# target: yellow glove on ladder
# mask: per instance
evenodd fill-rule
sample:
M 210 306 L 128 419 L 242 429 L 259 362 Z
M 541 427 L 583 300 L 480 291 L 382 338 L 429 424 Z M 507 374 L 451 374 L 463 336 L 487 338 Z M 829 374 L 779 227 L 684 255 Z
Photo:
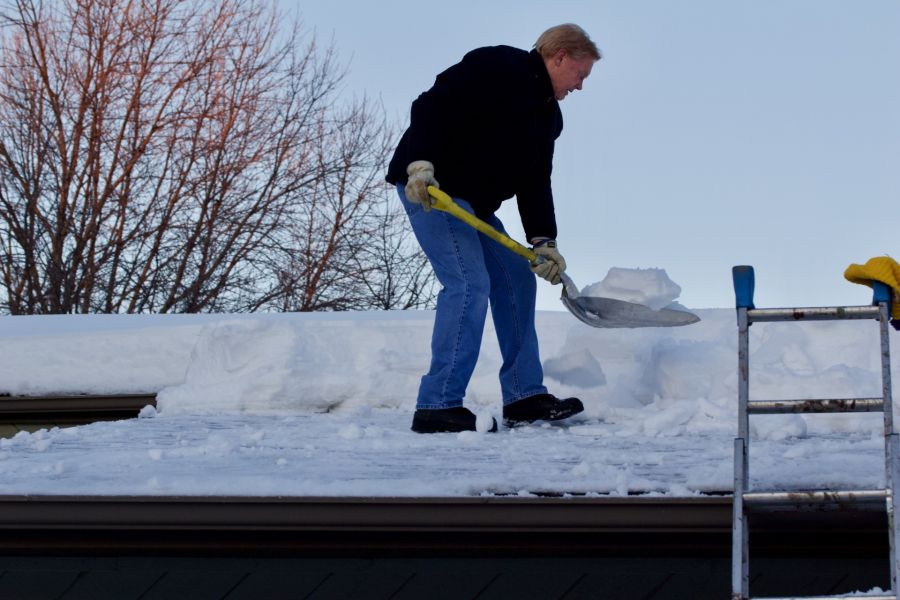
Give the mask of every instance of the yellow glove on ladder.
M 891 314 L 894 328 L 900 330 L 900 264 L 889 256 L 881 256 L 869 259 L 864 265 L 854 264 L 849 265 L 844 273 L 845 278 L 851 282 L 872 287 L 872 281 L 877 281 L 883 283 L 892 289 Z

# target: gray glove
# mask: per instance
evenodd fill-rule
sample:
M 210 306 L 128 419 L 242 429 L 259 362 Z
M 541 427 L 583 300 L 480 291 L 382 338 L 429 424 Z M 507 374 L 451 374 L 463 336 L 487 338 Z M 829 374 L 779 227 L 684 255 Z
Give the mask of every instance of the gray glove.
M 536 275 L 548 281 L 553 285 L 560 283 L 560 273 L 566 270 L 566 263 L 564 259 L 557 249 L 557 244 L 555 240 L 547 240 L 532 248 L 536 254 L 544 259 L 537 264 L 532 264 L 531 269 Z
M 434 177 L 434 166 L 431 162 L 423 160 L 418 160 L 409 164 L 407 168 L 408 180 L 404 190 L 408 201 L 420 203 L 426 211 L 430 211 L 434 203 L 434 199 L 428 193 L 427 188 L 430 184 L 439 188 L 439 184 Z

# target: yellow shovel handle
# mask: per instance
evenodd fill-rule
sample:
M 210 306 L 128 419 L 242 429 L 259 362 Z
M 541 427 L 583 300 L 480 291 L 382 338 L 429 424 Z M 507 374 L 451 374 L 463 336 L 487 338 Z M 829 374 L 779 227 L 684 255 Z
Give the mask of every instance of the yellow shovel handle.
M 538 256 L 529 248 L 514 240 L 456 204 L 450 196 L 435 186 L 428 186 L 427 191 L 434 199 L 433 208 L 449 213 L 519 255 L 525 258 L 531 263 L 538 261 Z

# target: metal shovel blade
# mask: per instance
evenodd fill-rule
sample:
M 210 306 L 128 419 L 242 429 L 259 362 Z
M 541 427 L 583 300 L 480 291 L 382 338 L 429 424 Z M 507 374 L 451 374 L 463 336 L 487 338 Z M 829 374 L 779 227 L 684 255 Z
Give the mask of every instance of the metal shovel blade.
M 611 298 L 584 296 L 580 296 L 574 283 L 567 275 L 562 273 L 563 289 L 561 299 L 566 308 L 579 320 L 593 327 L 604 328 L 670 327 L 687 325 L 701 321 L 698 316 L 690 312 L 670 309 L 655 310 L 643 305 Z
M 643 305 L 610 298 L 581 296 L 573 299 L 569 297 L 564 293 L 561 299 L 566 308 L 578 319 L 591 326 L 601 328 L 671 327 L 687 325 L 698 322 L 700 318 L 696 315 L 689 312 L 670 309 L 655 310 Z

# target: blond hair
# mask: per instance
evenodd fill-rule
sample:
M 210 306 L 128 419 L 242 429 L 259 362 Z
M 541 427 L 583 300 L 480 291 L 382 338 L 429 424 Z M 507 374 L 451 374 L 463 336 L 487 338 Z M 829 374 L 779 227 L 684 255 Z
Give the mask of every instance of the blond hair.
M 578 60 L 589 57 L 596 61 L 602 58 L 601 52 L 583 29 L 577 25 L 570 23 L 566 23 L 549 28 L 541 34 L 535 43 L 534 47 L 544 59 L 549 59 L 560 50 L 565 50 L 574 58 Z

